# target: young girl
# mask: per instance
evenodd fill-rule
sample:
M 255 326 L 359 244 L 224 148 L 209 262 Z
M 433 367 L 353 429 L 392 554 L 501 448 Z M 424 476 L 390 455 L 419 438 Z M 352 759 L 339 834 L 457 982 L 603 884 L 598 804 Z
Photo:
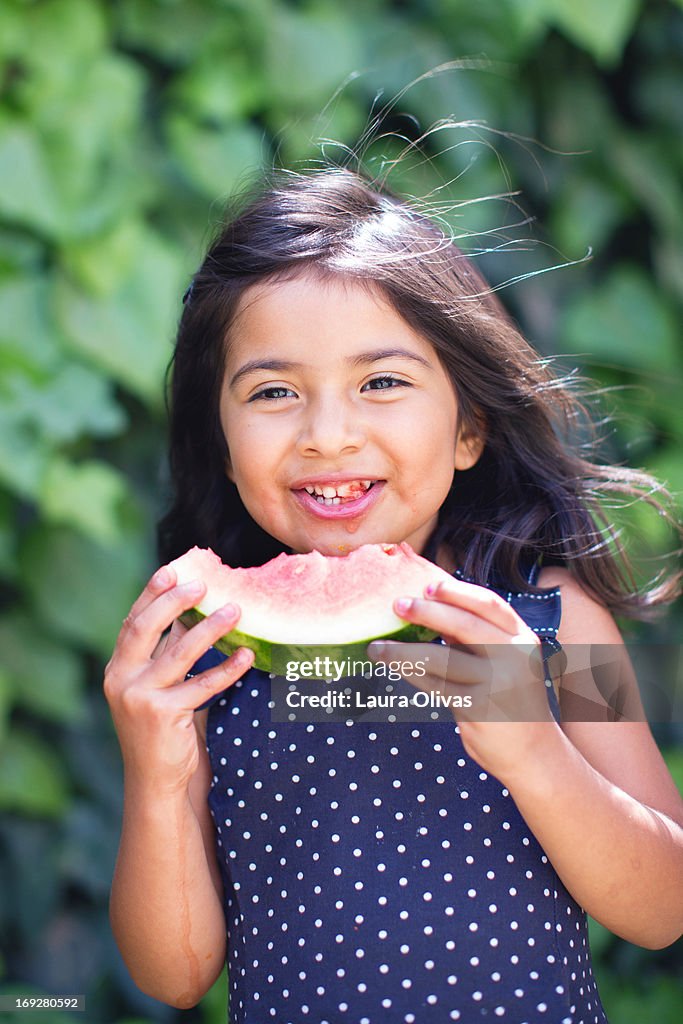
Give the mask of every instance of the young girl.
M 252 653 L 199 658 L 239 621 L 239 609 L 228 604 L 187 632 L 174 621 L 205 593 L 201 582 L 179 586 L 168 564 L 154 574 L 125 621 L 104 681 L 125 764 L 125 815 L 111 902 L 113 931 L 132 976 L 143 991 L 181 1008 L 195 1005 L 228 962 L 232 1024 L 492 1021 L 600 1024 L 606 1020 L 592 975 L 585 911 L 630 942 L 657 949 L 676 940 L 683 926 L 683 816 L 680 800 L 644 719 L 634 680 L 622 672 L 620 698 L 630 710 L 625 721 L 602 699 L 585 654 L 593 644 L 624 650 L 611 613 L 636 616 L 676 595 L 675 578 L 638 593 L 599 504 L 605 494 L 645 495 L 653 481 L 641 473 L 589 463 L 565 438 L 582 407 L 521 337 L 468 259 L 419 209 L 378 191 L 354 172 L 332 170 L 275 178 L 232 219 L 212 245 L 187 294 L 174 359 L 171 437 L 174 500 L 159 533 L 165 563 L 195 544 L 212 547 L 230 565 L 259 565 L 282 550 L 340 555 L 365 543 L 406 542 L 454 574 L 452 583 L 396 601 L 399 616 L 434 629 L 449 647 L 430 646 L 437 669 L 419 685 L 475 695 L 497 691 L 509 721 L 482 714 L 423 722 L 274 722 L 269 675 L 252 669 Z M 528 651 L 560 651 L 565 659 L 557 703 Z

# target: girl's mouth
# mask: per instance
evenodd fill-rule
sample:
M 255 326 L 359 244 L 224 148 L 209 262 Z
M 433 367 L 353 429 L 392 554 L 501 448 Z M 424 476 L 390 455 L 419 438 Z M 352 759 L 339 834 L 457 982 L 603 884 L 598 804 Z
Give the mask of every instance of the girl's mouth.
M 317 483 L 307 484 L 303 487 L 293 490 L 294 495 L 305 510 L 319 517 L 328 519 L 345 518 L 361 514 L 371 507 L 379 497 L 385 481 L 368 479 L 358 479 L 337 483 Z

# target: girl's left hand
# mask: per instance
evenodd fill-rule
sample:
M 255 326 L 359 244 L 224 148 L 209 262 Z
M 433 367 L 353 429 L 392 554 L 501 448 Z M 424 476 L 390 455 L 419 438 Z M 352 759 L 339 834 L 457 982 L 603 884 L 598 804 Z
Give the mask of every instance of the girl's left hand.
M 375 661 L 426 662 L 427 673 L 422 676 L 405 676 L 407 681 L 423 690 L 460 698 L 458 702 L 450 701 L 466 751 L 485 769 L 503 781 L 517 773 L 548 734 L 548 727 L 555 724 L 549 705 L 539 638 L 503 598 L 483 587 L 455 579 L 426 589 L 424 598 L 404 598 L 397 600 L 393 608 L 402 619 L 432 629 L 442 637 L 446 644 L 372 643 L 367 651 Z

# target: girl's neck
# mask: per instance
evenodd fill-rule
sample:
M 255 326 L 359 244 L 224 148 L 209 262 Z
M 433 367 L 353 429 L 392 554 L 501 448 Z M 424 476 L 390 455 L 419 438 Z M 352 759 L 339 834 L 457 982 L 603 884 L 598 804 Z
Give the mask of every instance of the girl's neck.
M 453 574 L 457 567 L 456 560 L 446 544 L 438 543 L 436 537 L 432 534 L 421 553 L 423 557 L 436 564 L 447 572 Z
M 445 545 L 441 545 L 438 549 L 434 560 L 437 565 L 452 575 L 456 571 L 457 565 L 455 560 L 451 552 Z

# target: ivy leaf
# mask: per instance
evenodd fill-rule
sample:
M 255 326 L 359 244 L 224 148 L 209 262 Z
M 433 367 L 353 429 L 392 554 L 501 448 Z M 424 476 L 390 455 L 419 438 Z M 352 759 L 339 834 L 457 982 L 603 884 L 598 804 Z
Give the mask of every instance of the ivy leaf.
M 128 495 L 127 481 L 111 466 L 93 460 L 73 463 L 60 456 L 56 456 L 51 459 L 41 486 L 39 497 L 41 509 L 48 522 L 65 524 L 104 544 L 120 539 L 122 526 L 121 519 L 123 505 Z
M 95 437 L 108 437 L 120 432 L 126 424 L 127 418 L 123 410 L 112 398 L 110 384 L 102 375 L 75 363 L 65 365 L 43 384 L 37 386 L 23 375 L 15 372 L 6 375 L 4 400 L 7 411 L 11 411 L 16 421 L 32 425 L 45 441 L 59 444 L 73 441 L 86 434 Z
M 153 406 L 161 406 L 165 369 L 171 355 L 171 340 L 185 280 L 184 268 L 176 249 L 150 230 L 140 225 L 137 237 L 136 259 L 117 288 L 105 296 L 95 296 L 78 287 L 63 274 L 56 277 L 53 296 L 55 314 L 68 346 Z
M 15 35 L 15 44 L 23 57 L 28 57 L 42 65 L 49 65 L 61 62 L 72 64 L 101 52 L 107 43 L 107 23 L 105 13 L 99 0 L 44 0 L 40 4 L 34 5 L 21 4 L 22 14 L 20 21 L 22 32 Z M 55 47 L 55 39 L 59 39 L 60 45 Z
M 17 367 L 36 377 L 43 377 L 56 369 L 64 361 L 58 338 L 49 318 L 48 303 L 49 289 L 47 279 L 41 275 L 10 277 L 0 285 L 0 368 L 3 378 L 12 367 Z
M 22 17 L 9 24 L 14 29 L 5 59 L 9 69 L 3 87 L 7 111 L 0 120 L 0 210 L 11 222 L 24 225 L 52 241 L 82 236 L 118 219 L 152 186 L 147 177 L 140 174 L 140 154 L 145 138 L 139 130 L 146 73 L 142 65 L 108 47 L 108 23 L 102 6 L 92 0 L 50 0 L 41 4 L 23 5 Z
M 266 31 L 265 62 L 266 87 L 278 106 L 288 109 L 319 108 L 345 80 L 350 72 L 363 65 L 364 51 L 361 34 L 354 21 L 335 8 L 314 8 L 303 13 L 278 4 L 264 27 Z
M 40 240 L 30 236 L 19 228 L 11 228 L 0 225 L 0 279 L 5 278 L 9 279 L 23 273 L 30 274 L 39 272 L 45 261 L 45 244 Z
M 560 193 L 553 212 L 553 232 L 561 250 L 575 257 L 581 257 L 590 246 L 597 250 L 605 246 L 611 234 L 622 221 L 629 205 L 622 193 L 614 187 L 613 182 L 604 182 L 588 176 L 571 179 Z
M 25 423 L 17 421 L 11 410 L 0 405 L 0 481 L 14 493 L 24 499 L 35 499 L 48 464 L 50 453 L 48 443 L 37 439 L 35 431 Z
M 139 257 L 139 248 L 141 241 L 141 228 L 138 219 L 128 219 L 116 224 L 109 231 L 65 245 L 61 252 L 61 261 L 68 274 L 89 294 L 99 298 L 106 298 L 125 285 L 126 278 L 133 274 Z
M 262 134 L 247 123 L 237 121 L 220 128 L 207 127 L 197 123 L 184 115 L 176 113 L 168 118 L 167 131 L 172 150 L 188 178 L 197 189 L 211 199 L 228 195 L 245 175 L 252 174 L 262 166 L 264 159 Z
M 20 552 L 20 564 L 33 611 L 57 635 L 96 652 L 105 658 L 109 657 L 123 620 L 144 582 L 145 567 L 151 559 L 139 532 L 125 534 L 118 543 L 105 545 L 67 528 L 41 525 L 27 538 Z
M 13 687 L 10 678 L 10 672 L 3 668 L 0 668 L 0 750 L 2 749 L 9 727 L 9 716 L 12 704 L 12 695 Z
M 181 65 L 195 60 L 215 35 L 227 24 L 233 28 L 230 7 L 235 5 L 221 4 L 218 10 L 208 3 L 165 3 L 161 12 L 158 0 L 119 0 L 112 11 L 118 32 L 124 44 L 153 55 L 165 63 L 174 66 Z
M 0 809 L 32 815 L 55 817 L 63 813 L 68 801 L 66 778 L 62 767 L 56 755 L 47 745 L 31 734 L 18 728 L 13 728 L 0 749 Z
M 622 266 L 615 269 L 603 284 L 576 298 L 562 320 L 560 345 L 585 355 L 592 361 L 614 364 L 633 370 L 649 369 L 669 374 L 678 361 L 677 325 L 668 305 L 638 268 Z
M 197 120 L 219 125 L 229 125 L 239 118 L 252 114 L 264 99 L 264 89 L 258 73 L 260 69 L 250 64 L 248 55 L 237 51 L 219 52 L 223 48 L 213 47 L 208 49 L 187 70 L 175 80 L 170 96 L 174 109 L 186 112 Z
M 49 162 L 41 142 L 27 124 L 0 113 L 0 213 L 6 220 L 37 229 L 42 235 L 57 236 L 62 232 L 64 224 L 62 207 Z
M 640 134 L 633 133 L 629 136 L 623 135 L 615 139 L 612 149 L 612 157 L 617 174 L 632 193 L 637 202 L 650 214 L 662 233 L 678 237 L 683 229 L 683 198 L 681 194 L 680 168 L 672 161 L 668 160 L 663 144 L 660 140 L 644 133 Z
M 60 875 L 94 897 L 106 900 L 110 892 L 119 830 L 108 809 L 79 800 L 70 809 L 64 820 L 64 837 L 60 855 Z
M 24 614 L 17 612 L 0 619 L 0 642 L 9 690 L 13 703 L 54 721 L 75 723 L 83 720 L 83 700 L 84 672 L 81 660 L 71 651 L 48 637 Z
M 610 66 L 617 62 L 634 25 L 640 9 L 640 0 L 609 0 L 597 9 L 593 0 L 513 0 L 525 23 L 536 18 L 560 29 L 578 45 L 592 55 L 599 64 Z
M 13 519 L 14 501 L 10 495 L 0 493 L 0 577 L 9 581 L 15 579 L 17 574 L 16 549 L 16 538 Z

